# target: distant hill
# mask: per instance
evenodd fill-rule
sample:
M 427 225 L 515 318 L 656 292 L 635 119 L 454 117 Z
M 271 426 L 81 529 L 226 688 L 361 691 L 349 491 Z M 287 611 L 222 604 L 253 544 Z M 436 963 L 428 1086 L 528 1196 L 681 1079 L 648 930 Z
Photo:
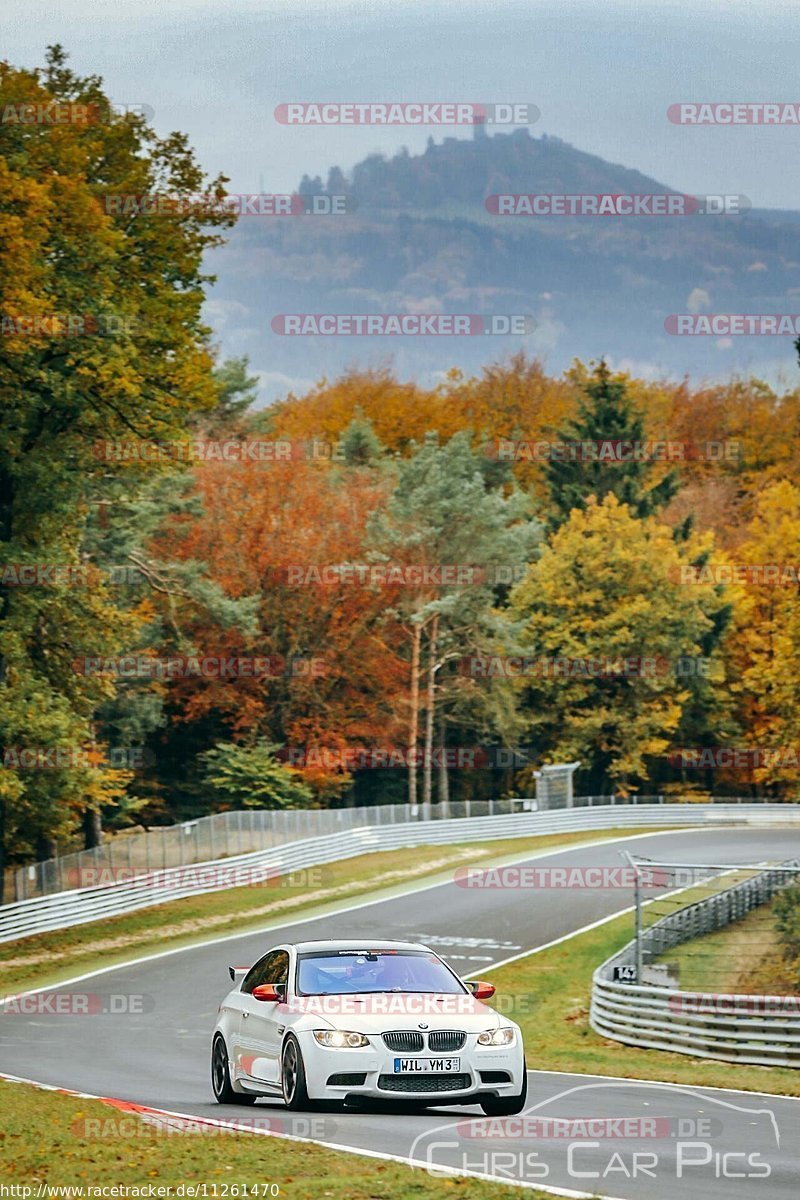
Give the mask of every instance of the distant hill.
M 304 176 L 298 190 L 307 194 L 352 194 L 359 207 L 347 216 L 295 218 L 244 217 L 211 263 L 219 279 L 208 313 L 226 353 L 247 354 L 264 377 L 267 398 L 353 364 L 374 365 L 393 360 L 400 374 L 429 381 L 455 364 L 467 373 L 524 345 L 556 372 L 576 357 L 610 356 L 614 363 L 629 361 L 636 370 L 715 378 L 736 369 L 775 370 L 780 365 L 793 383 L 795 354 L 788 338 L 735 338 L 729 346 L 713 338 L 672 337 L 664 331 L 664 318 L 671 313 L 692 311 L 768 313 L 800 311 L 800 213 L 753 211 L 737 216 L 641 217 L 498 217 L 486 211 L 485 198 L 493 193 L 667 193 L 677 190 L 622 165 L 612 164 L 550 136 L 531 137 L 527 130 L 490 135 L 481 129 L 474 139 L 429 140 L 425 154 L 369 155 L 347 177 L 335 166 L 325 178 Z M 271 332 L 271 317 L 282 312 L 396 313 L 409 311 L 533 314 L 539 328 L 529 337 L 418 338 L 284 337 Z

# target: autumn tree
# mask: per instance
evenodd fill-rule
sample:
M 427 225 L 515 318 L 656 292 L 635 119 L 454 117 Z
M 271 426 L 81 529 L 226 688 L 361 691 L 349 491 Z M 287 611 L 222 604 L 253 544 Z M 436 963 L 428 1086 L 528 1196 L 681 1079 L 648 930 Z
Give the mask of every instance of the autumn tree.
M 511 596 L 510 611 L 521 622 L 520 640 L 530 661 L 519 681 L 520 701 L 543 758 L 548 761 L 580 761 L 595 787 L 610 786 L 620 793 L 636 789 L 647 779 L 651 762 L 662 757 L 671 746 L 692 693 L 675 667 L 679 660 L 699 656 L 723 600 L 712 583 L 687 587 L 680 571 L 708 549 L 708 535 L 677 544 L 670 529 L 653 517 L 639 519 L 612 493 L 600 501 L 591 498 L 562 524 Z
M 317 751 L 328 751 L 333 762 L 354 746 L 369 745 L 395 735 L 397 695 L 405 687 L 404 670 L 386 614 L 391 594 L 381 587 L 365 586 L 336 576 L 336 565 L 367 561 L 366 529 L 370 514 L 384 503 L 390 486 L 380 466 L 303 460 L 292 462 L 205 463 L 195 468 L 200 509 L 190 520 L 169 521 L 152 548 L 164 560 L 213 563 L 213 578 L 229 597 L 257 598 L 256 627 L 248 634 L 200 615 L 185 628 L 195 644 L 210 652 L 269 660 L 270 666 L 261 676 L 231 680 L 197 679 L 182 680 L 170 690 L 171 713 L 178 725 L 199 730 L 213 741 L 265 739 L 283 747 L 309 752 L 311 763 L 302 773 L 317 795 L 331 800 L 351 785 L 347 770 L 327 769 Z M 193 767 L 177 756 L 181 771 Z
M 5 401 L 0 416 L 0 555 L 4 564 L 78 564 L 89 490 L 98 476 L 121 468 L 98 460 L 93 448 L 100 442 L 180 437 L 188 413 L 213 405 L 216 394 L 201 307 L 204 297 L 203 253 L 220 239 L 213 229 L 231 223 L 225 212 L 188 202 L 142 212 L 123 204 L 124 197 L 223 195 L 222 181 L 207 183 L 182 134 L 158 137 L 141 116 L 115 116 L 98 77 L 80 78 L 68 69 L 62 50 L 54 48 L 43 69 L 22 70 L 0 63 L 0 323 L 0 383 Z M 106 585 L 82 591 L 67 584 L 19 587 L 5 579 L 0 594 L 0 650 L 4 663 L 0 693 L 0 740 L 7 746 L 78 746 L 90 742 L 93 713 L 114 691 L 110 682 L 76 674 L 71 667 L 74 650 L 90 636 L 99 651 L 109 653 L 132 638 L 131 612 L 119 612 Z M 49 853 L 53 838 L 66 835 L 85 810 L 113 797 L 119 781 L 99 768 L 89 788 L 83 771 L 65 768 L 40 779 L 32 773 L 4 771 L 0 782 L 5 822 L 4 851 Z M 13 119 L 31 104 L 63 114 L 52 123 Z
M 741 596 L 735 615 L 735 630 L 730 642 L 731 674 L 742 728 L 748 746 L 761 752 L 761 761 L 753 759 L 752 780 L 768 790 L 796 797 L 800 786 L 800 755 L 797 749 L 797 732 L 800 727 L 800 582 L 797 577 L 800 554 L 800 488 L 787 481 L 773 483 L 757 499 L 756 510 L 732 564 L 742 567 Z

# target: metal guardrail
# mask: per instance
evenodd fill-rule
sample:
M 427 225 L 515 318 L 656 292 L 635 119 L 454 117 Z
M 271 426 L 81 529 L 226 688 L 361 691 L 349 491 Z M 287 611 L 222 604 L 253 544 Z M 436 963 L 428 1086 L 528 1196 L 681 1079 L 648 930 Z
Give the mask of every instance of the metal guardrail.
M 156 826 L 143 833 L 124 833 L 108 839 L 94 849 L 71 852 L 15 869 L 13 876 L 13 894 L 16 901 L 66 891 L 111 877 L 115 872 L 163 870 L 276 847 L 286 843 L 374 824 L 381 825 L 418 819 L 406 803 L 362 808 L 272 810 L 256 809 L 221 812 L 170 826 Z M 489 815 L 491 810 L 477 805 L 464 815 Z M 501 802 L 494 802 L 492 810 L 502 811 Z
M 598 1034 L 626 1044 L 732 1062 L 800 1068 L 800 997 L 686 992 L 662 986 L 614 981 L 614 967 L 636 966 L 636 939 L 598 967 L 593 976 L 590 1025 Z M 713 895 L 694 901 L 660 919 L 641 933 L 643 962 L 651 962 L 672 947 L 729 925 L 769 900 L 794 877 L 785 868 L 795 868 L 800 875 L 800 858 L 782 864 L 782 870 L 766 870 Z
M 289 842 L 367 826 L 382 826 L 428 819 L 433 820 L 509 814 L 529 809 L 548 810 L 614 804 L 640 804 L 665 803 L 665 796 L 611 796 L 579 796 L 561 801 L 524 799 L 470 800 L 430 806 L 426 814 L 422 805 L 412 807 L 406 803 L 337 809 L 241 810 L 217 813 L 170 826 L 157 826 L 140 833 L 123 833 L 110 838 L 94 849 L 70 852 L 17 868 L 7 876 L 15 902 L 48 895 L 100 882 L 123 870 L 147 871 L 177 867 L 276 847 Z M 724 803 L 753 803 L 751 799 L 731 798 Z
M 16 902 L 0 907 L 0 942 L 116 916 L 184 897 L 247 884 L 267 884 L 282 875 L 367 853 L 405 847 L 536 836 L 572 831 L 651 826 L 673 827 L 709 825 L 722 821 L 730 823 L 800 823 L 800 806 L 764 803 L 748 805 L 695 804 L 610 805 L 549 811 L 422 821 L 411 819 L 391 825 L 356 828 L 286 843 L 277 847 L 198 864 L 152 871 L 133 871 L 133 878 Z

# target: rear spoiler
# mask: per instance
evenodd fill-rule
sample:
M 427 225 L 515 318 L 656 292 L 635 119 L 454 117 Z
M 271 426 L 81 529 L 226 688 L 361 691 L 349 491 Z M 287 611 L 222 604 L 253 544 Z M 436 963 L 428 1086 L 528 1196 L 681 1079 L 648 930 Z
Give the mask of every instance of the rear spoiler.
M 239 967 L 229 966 L 228 969 L 231 979 L 234 983 L 238 982 L 246 975 L 250 968 L 248 967 Z

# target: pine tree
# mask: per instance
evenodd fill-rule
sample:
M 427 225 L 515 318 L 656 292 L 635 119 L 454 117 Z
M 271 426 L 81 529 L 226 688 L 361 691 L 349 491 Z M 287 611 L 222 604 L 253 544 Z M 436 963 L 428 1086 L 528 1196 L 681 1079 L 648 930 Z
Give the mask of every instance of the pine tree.
M 577 416 L 566 423 L 558 435 L 557 442 L 575 446 L 560 458 L 552 457 L 546 463 L 545 477 L 550 495 L 550 529 L 554 530 L 567 520 L 574 509 L 584 509 L 589 495 L 601 500 L 611 492 L 638 518 L 652 516 L 674 496 L 678 488 L 678 475 L 671 470 L 651 485 L 650 479 L 657 464 L 633 453 L 622 462 L 616 458 L 619 443 L 645 443 L 644 419 L 631 403 L 624 379 L 613 376 L 602 359 L 590 379 L 582 385 L 585 395 L 578 405 Z M 590 449 L 577 444 L 590 443 Z

